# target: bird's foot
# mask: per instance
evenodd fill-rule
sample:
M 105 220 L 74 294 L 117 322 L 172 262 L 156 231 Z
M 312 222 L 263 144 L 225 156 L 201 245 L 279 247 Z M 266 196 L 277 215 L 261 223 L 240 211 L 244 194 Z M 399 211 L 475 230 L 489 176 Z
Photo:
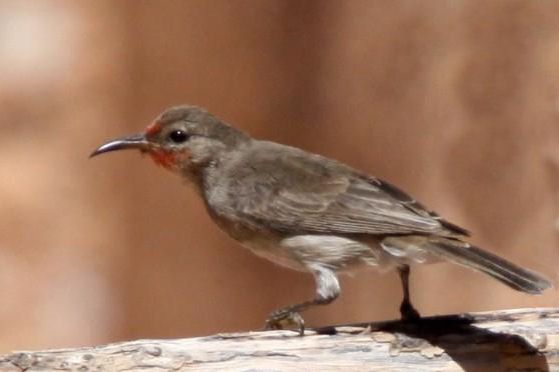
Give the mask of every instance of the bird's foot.
M 298 329 L 300 336 L 303 336 L 305 327 L 303 318 L 301 316 L 298 312 L 287 309 L 279 309 L 272 312 L 268 317 L 266 321 L 265 328 L 267 330 L 280 330 L 285 328 L 294 327 Z
M 405 321 L 411 321 L 416 320 L 421 318 L 420 314 L 413 306 L 409 301 L 403 301 L 400 307 L 401 319 Z

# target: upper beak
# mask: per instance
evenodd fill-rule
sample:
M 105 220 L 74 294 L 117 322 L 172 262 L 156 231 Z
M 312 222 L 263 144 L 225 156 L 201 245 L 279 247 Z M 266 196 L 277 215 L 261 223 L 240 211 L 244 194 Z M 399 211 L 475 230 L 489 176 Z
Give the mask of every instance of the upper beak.
M 132 135 L 115 139 L 105 143 L 99 147 L 91 153 L 90 158 L 101 154 L 117 150 L 134 149 L 145 151 L 149 149 L 150 145 L 143 134 L 136 134 Z

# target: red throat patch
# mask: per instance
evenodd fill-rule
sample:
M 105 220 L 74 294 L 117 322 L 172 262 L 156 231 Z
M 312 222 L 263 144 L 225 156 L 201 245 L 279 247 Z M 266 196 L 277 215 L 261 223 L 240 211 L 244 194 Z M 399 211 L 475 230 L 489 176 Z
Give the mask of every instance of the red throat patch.
M 160 149 L 155 149 L 149 152 L 149 154 L 155 162 L 155 163 L 168 169 L 173 169 L 176 164 L 179 160 L 177 154 L 172 152 L 168 152 Z

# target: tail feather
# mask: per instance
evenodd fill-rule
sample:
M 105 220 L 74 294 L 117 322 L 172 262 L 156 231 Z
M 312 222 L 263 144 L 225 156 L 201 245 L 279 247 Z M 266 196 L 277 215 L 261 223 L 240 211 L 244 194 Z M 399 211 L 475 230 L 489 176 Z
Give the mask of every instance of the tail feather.
M 518 266 L 498 256 L 464 242 L 456 240 L 443 238 L 444 239 L 429 240 L 427 249 L 432 253 L 444 259 L 489 275 L 516 290 L 532 294 L 540 294 L 544 290 L 549 288 L 553 285 L 546 278 L 536 273 Z

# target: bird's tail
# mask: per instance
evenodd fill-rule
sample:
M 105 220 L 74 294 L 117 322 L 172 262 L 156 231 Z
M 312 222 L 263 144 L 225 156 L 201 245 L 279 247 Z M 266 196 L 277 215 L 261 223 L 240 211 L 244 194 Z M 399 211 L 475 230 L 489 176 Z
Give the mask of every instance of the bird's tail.
M 464 242 L 457 240 L 445 238 L 431 238 L 426 241 L 424 248 L 429 252 L 443 259 L 475 270 L 489 275 L 510 287 L 516 290 L 532 294 L 539 294 L 544 290 L 553 286 L 547 279 L 536 273 L 518 266 L 498 256 Z

